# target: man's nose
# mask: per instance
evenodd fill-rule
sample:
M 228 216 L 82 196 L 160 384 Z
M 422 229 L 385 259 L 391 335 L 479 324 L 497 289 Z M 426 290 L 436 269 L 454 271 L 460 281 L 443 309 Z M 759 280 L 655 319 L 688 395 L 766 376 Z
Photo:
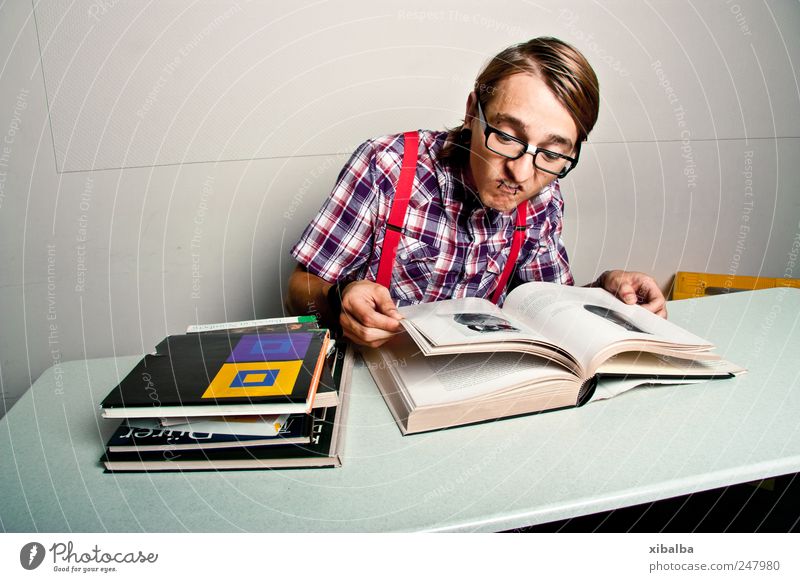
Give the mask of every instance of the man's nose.
M 511 178 L 517 183 L 523 183 L 532 176 L 535 170 L 534 166 L 532 162 L 531 156 L 526 154 L 515 160 L 507 160 L 507 168 Z

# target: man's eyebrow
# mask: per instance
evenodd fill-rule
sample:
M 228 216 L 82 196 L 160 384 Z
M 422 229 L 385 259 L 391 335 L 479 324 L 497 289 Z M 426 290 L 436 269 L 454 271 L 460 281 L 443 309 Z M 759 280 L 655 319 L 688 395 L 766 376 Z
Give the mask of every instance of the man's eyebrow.
M 523 131 L 527 130 L 527 125 L 521 120 L 511 115 L 501 112 L 495 113 L 495 123 L 506 123 L 513 126 L 516 129 Z
M 525 135 L 528 126 L 521 120 L 509 114 L 501 112 L 499 112 L 494 115 L 496 124 L 503 123 L 507 123 Z M 563 136 L 556 134 L 547 134 L 545 144 L 562 145 L 570 149 L 574 148 L 574 145 L 571 140 Z
M 559 145 L 563 145 L 571 150 L 574 145 L 571 140 L 563 136 L 555 134 L 549 134 L 546 139 L 547 139 L 546 143 L 550 144 Z

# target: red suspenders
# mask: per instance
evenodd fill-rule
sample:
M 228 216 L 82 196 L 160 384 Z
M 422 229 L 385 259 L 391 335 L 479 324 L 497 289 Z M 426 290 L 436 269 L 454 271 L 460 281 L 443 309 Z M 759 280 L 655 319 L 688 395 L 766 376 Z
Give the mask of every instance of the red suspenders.
M 401 170 L 392 206 L 387 223 L 376 282 L 388 289 L 390 286 L 392 270 L 404 224 L 416 170 L 418 151 L 418 131 L 404 133 L 404 151 Z M 516 260 L 525 237 L 526 221 L 526 201 L 517 206 L 517 219 L 509 256 L 500 279 L 491 299 L 493 303 L 497 304 L 516 265 Z
M 493 303 L 497 304 L 515 268 L 518 255 L 523 242 L 525 238 L 526 222 L 526 206 L 527 202 L 521 202 L 517 208 L 517 219 L 510 252 L 498 284 L 491 299 Z
M 391 275 L 398 245 L 401 236 L 416 170 L 418 151 L 418 131 L 404 133 L 404 150 L 401 170 L 394 198 L 387 223 L 376 282 L 389 290 L 391 279 Z

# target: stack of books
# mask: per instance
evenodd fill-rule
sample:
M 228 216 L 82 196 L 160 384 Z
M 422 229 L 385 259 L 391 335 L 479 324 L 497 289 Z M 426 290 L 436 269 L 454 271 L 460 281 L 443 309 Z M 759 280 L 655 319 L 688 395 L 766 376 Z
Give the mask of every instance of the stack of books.
M 341 466 L 347 397 L 353 355 L 346 345 L 332 341 L 328 330 L 319 328 L 314 317 L 297 317 L 189 327 L 186 334 L 167 337 L 149 354 L 101 402 L 103 418 L 122 420 L 108 442 L 100 461 L 109 472 L 219 470 Z

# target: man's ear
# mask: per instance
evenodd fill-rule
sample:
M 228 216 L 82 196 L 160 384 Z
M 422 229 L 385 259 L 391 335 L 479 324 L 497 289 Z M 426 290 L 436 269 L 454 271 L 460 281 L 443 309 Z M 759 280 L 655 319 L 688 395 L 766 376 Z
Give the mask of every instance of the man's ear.
M 477 94 L 473 90 L 468 96 L 466 103 L 466 109 L 464 121 L 465 126 L 470 126 L 473 120 L 476 119 L 478 114 L 477 109 Z

